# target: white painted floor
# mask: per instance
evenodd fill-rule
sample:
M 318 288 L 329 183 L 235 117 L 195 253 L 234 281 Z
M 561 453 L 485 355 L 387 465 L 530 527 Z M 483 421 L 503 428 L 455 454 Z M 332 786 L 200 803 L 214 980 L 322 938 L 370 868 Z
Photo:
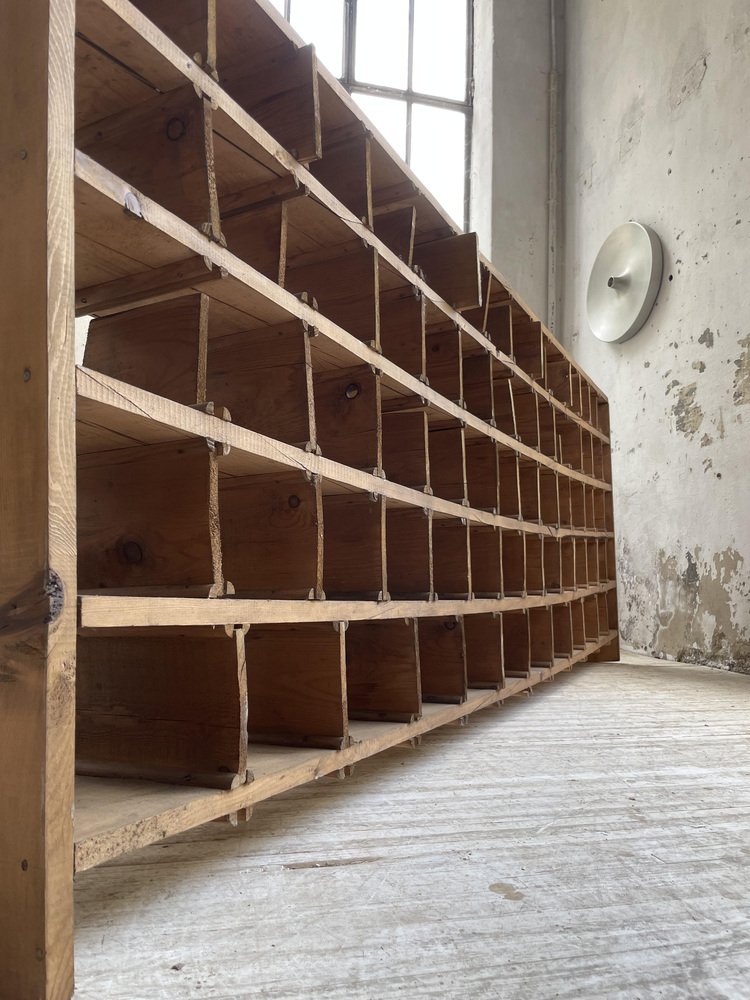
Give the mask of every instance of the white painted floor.
M 743 1000 L 750 997 L 750 677 L 632 657 L 628 663 L 586 665 L 538 689 L 533 696 L 478 714 L 466 728 L 449 728 L 425 738 L 421 749 L 395 749 L 361 765 L 346 782 L 328 778 L 262 805 L 244 829 L 213 824 L 81 875 L 77 882 L 77 979 L 79 1000 L 256 1000 L 385 1000 L 389 998 L 481 998 L 593 1000 Z

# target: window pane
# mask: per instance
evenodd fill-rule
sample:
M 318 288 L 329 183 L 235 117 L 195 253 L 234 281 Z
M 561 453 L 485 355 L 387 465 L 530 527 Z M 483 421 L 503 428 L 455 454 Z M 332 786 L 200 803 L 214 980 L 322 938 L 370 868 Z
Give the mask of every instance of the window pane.
M 408 82 L 408 0 L 358 0 L 357 11 L 354 77 L 360 82 L 405 89 Z
M 424 94 L 463 100 L 466 95 L 467 0 L 415 0 L 413 75 L 413 90 Z
M 465 114 L 459 112 L 415 104 L 412 111 L 412 131 L 411 168 L 455 222 L 464 227 L 465 152 L 466 128 Z
M 400 156 L 405 159 L 406 145 L 406 105 L 404 101 L 355 92 L 352 96 L 377 129 Z
M 319 60 L 338 78 L 342 73 L 344 16 L 344 0 L 291 0 L 290 22 L 307 43 L 314 43 Z

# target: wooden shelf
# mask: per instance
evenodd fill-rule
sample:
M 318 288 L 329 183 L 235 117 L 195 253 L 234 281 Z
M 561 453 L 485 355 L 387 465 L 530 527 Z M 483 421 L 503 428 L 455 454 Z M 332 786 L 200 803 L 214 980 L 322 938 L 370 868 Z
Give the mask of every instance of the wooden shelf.
M 76 783 L 75 829 L 75 868 L 80 871 L 201 824 L 251 808 L 255 804 L 282 792 L 352 766 L 358 761 L 387 749 L 420 737 L 431 730 L 457 721 L 523 692 L 588 658 L 617 636 L 612 631 L 601 642 L 589 643 L 570 657 L 556 657 L 553 668 L 533 668 L 530 677 L 509 679 L 499 691 L 470 690 L 466 701 L 460 705 L 425 705 L 421 719 L 413 723 L 395 724 L 372 722 L 350 722 L 352 745 L 345 750 L 326 753 L 311 749 L 253 745 L 248 758 L 254 780 L 238 789 L 222 792 L 143 781 L 78 777 Z
M 0 429 L 4 456 L 0 657 L 11 684 L 3 685 L 1 750 L 19 765 L 2 769 L 0 795 L 14 819 L 0 826 L 9 902 L 0 916 L 0 1000 L 29 996 L 67 1000 L 72 991 L 73 869 L 80 871 L 211 819 L 248 817 L 254 803 L 326 774 L 345 774 L 358 761 L 519 694 L 586 660 L 619 658 L 608 401 L 478 249 L 477 237 L 460 231 L 267 0 L 178 0 L 42 0 L 7 33 L 2 71 L 7 91 L 24 96 L 6 109 L 8 143 L 22 152 L 1 168 L 8 227 L 26 234 L 23 252 L 6 240 L 0 371 L 8 416 Z M 82 367 L 74 363 L 73 316 L 90 318 Z

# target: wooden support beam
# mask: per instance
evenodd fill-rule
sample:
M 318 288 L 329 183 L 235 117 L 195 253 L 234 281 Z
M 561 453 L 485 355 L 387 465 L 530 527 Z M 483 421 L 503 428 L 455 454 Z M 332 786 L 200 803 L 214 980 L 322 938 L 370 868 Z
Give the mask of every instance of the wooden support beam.
M 72 0 L 34 0 L 4 6 L 0 46 L 0 123 L 4 152 L 0 162 L 0 201 L 6 238 L 0 242 L 0 386 L 5 412 L 0 427 L 3 473 L 0 477 L 0 679 L 0 881 L 0 997 L 4 1000 L 67 1000 L 73 994 L 73 780 L 76 616 L 75 490 L 74 461 L 75 412 L 73 278 L 73 85 L 75 5 Z

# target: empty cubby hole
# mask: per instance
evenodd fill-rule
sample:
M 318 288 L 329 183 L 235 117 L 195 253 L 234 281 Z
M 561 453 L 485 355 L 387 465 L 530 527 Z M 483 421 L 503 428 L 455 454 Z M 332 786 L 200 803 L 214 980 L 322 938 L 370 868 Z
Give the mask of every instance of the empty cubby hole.
M 540 516 L 542 522 L 547 525 L 558 527 L 561 522 L 558 483 L 558 476 L 555 471 L 545 466 L 539 465 L 539 482 Z
M 531 654 L 531 663 L 532 667 L 548 668 L 554 666 L 554 649 L 552 615 L 551 607 L 543 607 L 529 609 L 529 619 Z
M 459 403 L 462 399 L 462 366 L 460 334 L 456 325 L 452 324 L 446 328 L 428 328 L 426 338 L 426 373 L 430 387 L 454 403 Z
M 468 687 L 473 688 L 499 690 L 504 685 L 503 660 L 503 634 L 501 615 L 470 614 L 463 617 L 466 652 Z
M 384 473 L 389 480 L 419 491 L 424 491 L 429 483 L 428 436 L 428 419 L 424 410 L 405 411 L 384 409 L 382 415 L 382 462 Z
M 78 637 L 76 672 L 76 771 L 85 775 L 147 779 L 165 782 L 228 789 L 245 782 L 247 766 L 245 655 L 242 629 L 232 630 L 230 636 L 220 629 L 195 628 L 188 630 L 150 629 L 107 630 L 105 634 L 89 633 Z
M 534 381 L 544 382 L 544 336 L 540 322 L 530 319 L 520 307 L 516 306 L 514 310 L 513 329 L 513 348 L 515 361 Z
M 199 65 L 205 65 L 211 52 L 215 49 L 215 36 L 209 15 L 210 0 L 183 0 L 177 8 L 170 0 L 135 0 L 134 5 L 144 14 L 184 52 L 194 58 Z
M 617 632 L 618 628 L 618 612 L 617 589 L 614 587 L 606 591 L 606 596 L 608 619 L 608 626 L 611 631 Z
M 84 366 L 159 395 L 187 405 L 206 402 L 206 343 L 210 302 L 205 294 L 193 293 L 120 312 L 95 318 L 89 324 L 83 359 Z
M 240 205 L 241 200 L 250 199 L 255 196 L 251 190 L 220 195 L 221 222 L 223 237 L 230 252 L 276 283 L 283 284 L 285 274 L 289 208 L 285 201 L 275 201 L 271 203 Z M 236 148 L 227 143 L 226 148 L 248 160 Z M 223 144 L 217 143 L 217 149 L 223 149 Z M 217 162 L 221 165 L 223 157 L 218 157 Z
M 465 451 L 467 490 L 469 504 L 473 508 L 493 512 L 499 511 L 499 479 L 498 446 L 494 440 L 481 434 L 475 434 L 466 429 L 465 434 Z
M 582 429 L 582 471 L 589 476 L 594 476 L 594 436 L 589 432 Z
M 393 273 L 381 261 L 380 268 L 380 345 L 384 356 L 409 374 L 421 379 L 426 373 L 425 350 L 425 304 L 423 295 L 413 286 L 400 283 L 391 289 L 383 287 Z
M 604 444 L 600 437 L 592 436 L 593 466 L 592 476 L 601 481 L 605 480 L 604 455 Z
M 529 522 L 541 522 L 541 516 L 539 486 L 539 467 L 537 462 L 524 456 L 519 456 L 519 477 L 522 520 Z
M 609 403 L 600 398 L 599 398 L 597 403 L 598 417 L 598 428 L 605 436 L 609 437 L 610 433 Z
M 316 350 L 317 345 L 313 345 L 312 357 L 317 441 L 324 457 L 352 467 L 372 472 L 380 470 L 382 463 L 382 434 L 380 392 L 380 377 L 369 365 L 359 365 L 348 368 L 320 368 L 322 361 Z
M 526 596 L 526 534 L 522 532 L 510 531 L 502 531 L 501 540 L 501 551 L 503 575 L 503 593 L 504 597 L 521 596 Z
M 486 314 L 484 331 L 492 343 L 499 351 L 508 356 L 513 356 L 513 344 L 512 313 L 510 301 L 499 303 L 490 302 Z
M 475 597 L 494 598 L 500 597 L 503 589 L 502 572 L 502 542 L 500 530 L 494 526 L 475 523 L 470 523 L 471 564 L 471 585 Z
M 605 545 L 606 553 L 607 580 L 613 583 L 616 579 L 616 555 L 615 542 L 613 538 L 608 538 L 601 541 Z
M 462 374 L 463 400 L 468 411 L 488 423 L 494 423 L 494 400 L 492 371 L 493 367 L 493 360 L 487 349 L 472 340 L 470 349 L 464 346 L 462 350 Z
M 588 575 L 588 568 L 586 546 L 586 539 L 578 537 L 574 540 L 575 548 L 575 567 L 576 589 L 585 589 L 589 586 Z
M 502 445 L 498 445 L 498 481 L 499 485 L 498 508 L 500 515 L 507 517 L 521 519 L 521 505 L 519 467 L 519 456 L 515 451 Z
M 322 151 L 318 67 L 314 45 L 300 46 L 289 38 L 282 39 L 262 6 L 223 0 L 215 5 L 216 43 L 216 69 L 223 89 L 268 132 L 299 161 L 306 163 L 320 157 Z M 230 134 L 236 141 L 242 141 L 242 134 L 233 127 Z
M 586 539 L 587 578 L 589 586 L 597 585 L 600 581 L 599 572 L 598 549 L 598 543 L 596 539 Z
M 606 637 L 609 631 L 607 593 L 596 594 L 599 628 L 599 637 Z
M 467 598 L 471 593 L 471 581 L 469 529 L 468 524 L 460 518 L 435 516 L 432 521 L 433 575 L 435 591 L 440 598 L 450 597 Z
M 303 205 L 306 209 L 315 202 L 310 199 L 298 199 L 288 207 L 288 255 L 284 280 L 284 287 L 295 295 L 306 292 L 315 298 L 319 312 L 357 339 L 379 349 L 379 283 L 378 260 L 376 250 L 356 240 L 351 242 L 351 232 L 342 233 L 340 238 L 350 242 L 322 250 L 301 252 L 293 256 L 295 239 L 300 246 L 304 246 L 306 227 L 315 226 L 317 220 L 298 218 Z M 328 239 L 339 238 L 333 232 Z
M 546 535 L 544 539 L 543 550 L 545 589 L 547 593 L 560 593 L 564 590 L 563 577 L 563 545 L 562 540 Z
M 539 434 L 539 448 L 542 453 L 555 460 L 559 460 L 557 429 L 557 410 L 544 400 L 540 398 L 538 402 Z
M 574 650 L 572 620 L 570 603 L 552 605 L 554 649 L 555 658 L 567 658 L 572 656 Z
M 419 718 L 421 713 L 420 661 L 416 620 L 393 619 L 380 621 L 350 622 L 347 629 L 345 646 L 348 713 L 350 719 L 410 723 Z
M 587 642 L 597 642 L 600 634 L 599 628 L 598 607 L 597 596 L 593 595 L 583 599 L 585 637 Z
M 246 636 L 247 678 L 249 697 L 248 730 L 249 742 L 256 743 L 341 749 L 349 744 L 346 698 L 345 636 L 343 627 L 326 624 L 252 625 Z M 254 754 L 250 749 L 250 768 Z
M 566 474 L 562 473 L 558 477 L 558 499 L 561 527 L 573 528 L 571 505 L 571 484 L 572 480 Z
M 493 357 L 492 366 L 493 410 L 495 426 L 498 430 L 512 438 L 518 438 L 515 411 L 513 385 L 514 381 L 520 381 L 514 377 L 511 369 Z
M 610 488 L 610 490 L 603 491 L 604 501 L 604 527 L 605 531 L 612 533 L 614 529 L 613 494 Z
M 544 375 L 546 388 L 554 393 L 554 386 L 560 385 L 560 376 L 569 364 L 560 347 L 550 335 L 544 333 L 543 338 L 544 360 Z M 565 380 L 563 375 L 563 385 Z
M 179 441 L 165 444 L 141 445 L 78 455 L 78 581 L 80 589 L 124 589 L 163 588 L 178 594 L 191 587 L 215 594 L 224 592 L 218 518 L 218 464 L 214 448 L 204 441 Z
M 568 417 L 558 415 L 556 422 L 556 432 L 558 443 L 558 451 L 559 461 L 564 465 L 577 471 L 581 470 L 583 466 L 582 447 L 582 434 L 580 425 Z
M 428 617 L 419 619 L 418 624 L 422 694 L 423 701 L 452 704 L 462 704 L 467 698 L 467 688 L 466 651 L 463 624 L 461 617 Z
M 592 488 L 593 506 L 593 522 L 591 526 L 598 531 L 606 531 L 606 500 L 607 492 L 601 489 L 596 488 Z
M 580 480 L 568 477 L 570 496 L 571 518 L 573 527 L 583 529 L 587 527 L 585 485 Z
M 538 449 L 539 445 L 538 395 L 528 384 L 518 379 L 513 379 L 513 402 L 515 413 L 516 430 L 518 439 L 531 448 Z
M 219 486 L 223 548 L 226 574 L 238 594 L 255 598 L 292 598 L 309 599 L 322 597 L 323 524 L 321 487 L 318 481 L 302 472 L 245 476 L 222 475 Z
M 529 676 L 531 663 L 531 653 L 528 611 L 523 610 L 511 612 L 503 612 L 502 617 L 504 661 L 504 673 L 506 678 L 525 678 Z
M 362 493 L 323 493 L 324 533 L 323 587 L 328 598 L 351 599 L 384 600 L 388 597 L 386 577 L 386 510 L 384 498 Z
M 595 493 L 598 492 L 595 488 L 589 485 L 584 485 L 585 521 L 585 527 L 590 532 L 595 530 Z
M 571 375 L 571 365 L 567 359 L 553 360 L 548 355 L 546 371 L 547 375 L 546 388 L 558 399 L 570 407 L 572 400 Z
M 191 84 L 187 83 L 165 93 L 152 92 L 144 101 L 139 93 L 137 103 L 120 109 L 76 129 L 76 147 L 138 190 L 196 228 L 208 226 L 216 237 L 220 235 L 218 208 L 213 170 L 212 110 L 209 100 L 199 96 Z M 78 81 L 79 93 L 98 79 L 107 82 L 102 74 L 110 71 L 101 64 L 100 52 L 78 62 L 81 75 Z
M 560 548 L 561 570 L 561 581 L 563 590 L 575 590 L 576 586 L 575 543 L 575 539 L 571 537 L 565 537 L 559 540 Z
M 544 557 L 543 553 L 544 537 L 540 535 L 527 534 L 525 535 L 526 579 L 525 590 L 527 594 L 540 595 L 545 594 L 544 563 Z
M 433 594 L 432 524 L 430 512 L 419 508 L 397 505 L 389 501 L 387 505 L 386 543 L 388 587 L 391 597 L 398 598 L 430 600 Z
M 287 324 L 233 333 L 209 339 L 206 390 L 208 398 L 227 407 L 234 423 L 283 442 L 313 451 L 316 444 L 315 410 L 313 396 L 313 380 L 310 359 L 310 340 L 306 326 L 300 320 Z
M 382 205 L 374 212 L 373 227 L 375 235 L 402 261 L 410 268 L 413 263 L 414 246 L 416 222 L 416 207 L 412 205 Z
M 351 212 L 367 226 L 372 226 L 373 218 L 371 172 L 371 141 L 363 123 L 356 121 L 354 131 L 349 127 L 324 129 L 322 137 L 322 158 L 310 163 L 309 168 L 312 174 Z
M 430 484 L 433 493 L 443 499 L 462 504 L 467 498 L 465 454 L 465 430 L 459 425 L 437 427 L 430 426 L 428 440 L 429 450 Z
M 586 644 L 586 638 L 584 620 L 584 613 L 583 600 L 575 600 L 570 603 L 574 650 L 580 650 L 585 648 Z

